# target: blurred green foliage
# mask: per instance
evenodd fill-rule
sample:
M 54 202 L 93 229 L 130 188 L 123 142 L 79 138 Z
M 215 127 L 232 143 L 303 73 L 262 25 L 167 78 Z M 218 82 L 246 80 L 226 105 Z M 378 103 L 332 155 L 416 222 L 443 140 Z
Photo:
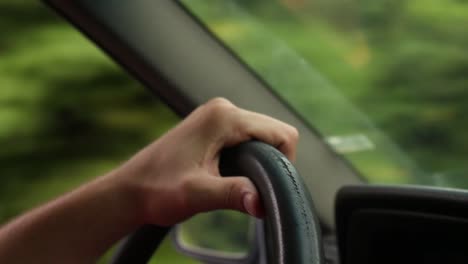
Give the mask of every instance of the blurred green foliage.
M 376 183 L 406 183 L 468 188 L 466 158 L 468 154 L 467 124 L 464 119 L 468 112 L 468 62 L 466 26 L 468 22 L 468 2 L 459 0 L 440 1 L 436 0 L 356 0 L 352 1 L 332 0 L 281 0 L 277 1 L 255 0 L 251 1 L 237 0 L 216 1 L 188 0 L 183 2 L 190 7 L 214 33 L 222 39 L 277 92 L 293 106 L 325 137 L 365 135 L 375 148 L 343 154 L 368 181 Z
M 0 171 L 1 178 L 0 191 L 0 224 L 34 206 L 42 203 L 84 182 L 109 171 L 167 130 L 179 120 L 169 109 L 120 69 L 90 42 L 68 24 L 39 2 L 24 0 L 1 0 L 0 5 Z M 176 253 L 166 240 L 154 258 L 160 263 L 196 263 Z M 105 263 L 110 254 L 100 261 Z
M 278 1 L 256 0 L 185 0 L 185 4 L 217 35 L 252 68 L 326 137 L 332 136 L 365 135 L 376 147 L 371 150 L 342 154 L 372 183 L 413 183 L 468 188 L 466 160 L 468 152 L 467 123 L 463 118 L 468 115 L 468 55 L 465 51 L 468 44 L 468 0 L 353 0 L 284 0 Z M 115 167 L 140 148 L 174 125 L 178 118 L 72 28 L 39 3 L 29 0 L 0 0 L 0 173 L 2 180 L 0 187 L 0 224 L 20 213 Z M 192 241 L 202 237 L 206 247 L 239 249 L 248 234 L 237 231 L 245 229 L 246 218 L 234 215 L 223 220 L 232 232 L 234 244 L 223 244 L 220 230 L 212 229 L 209 223 L 221 220 L 216 215 L 204 216 L 203 221 L 194 220 L 187 225 Z M 155 257 L 160 263 L 194 263 L 174 253 L 167 240 Z

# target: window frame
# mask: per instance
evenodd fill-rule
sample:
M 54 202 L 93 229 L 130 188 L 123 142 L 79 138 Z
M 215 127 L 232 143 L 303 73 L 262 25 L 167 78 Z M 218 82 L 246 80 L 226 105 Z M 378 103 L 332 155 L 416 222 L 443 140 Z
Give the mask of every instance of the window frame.
M 320 134 L 280 97 L 263 80 L 223 43 L 218 39 L 191 13 L 179 1 L 165 0 L 154 1 L 148 0 L 138 0 L 125 2 L 117 1 L 95 1 L 87 0 L 75 1 L 45 0 L 45 2 L 61 14 L 147 88 L 159 97 L 180 116 L 184 117 L 196 107 L 214 97 L 224 97 L 241 107 L 269 115 L 289 123 L 298 129 L 301 135 L 295 165 L 309 188 L 321 221 L 327 230 L 334 230 L 334 201 L 336 192 L 344 185 L 353 184 L 362 184 L 363 180 L 351 164 L 341 156 L 333 151 Z M 151 15 L 150 25 L 141 17 Z M 134 11 L 151 12 L 143 14 Z

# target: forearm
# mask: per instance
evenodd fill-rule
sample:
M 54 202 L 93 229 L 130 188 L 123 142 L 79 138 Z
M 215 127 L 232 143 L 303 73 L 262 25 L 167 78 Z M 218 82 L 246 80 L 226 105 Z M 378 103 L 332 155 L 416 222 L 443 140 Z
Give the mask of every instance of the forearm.
M 15 219 L 10 223 L 0 229 L 0 263 L 92 263 L 110 247 L 117 240 L 140 225 L 141 217 L 139 216 L 135 194 L 128 186 L 112 178 L 113 175 L 106 175 L 70 193 Z
M 297 129 L 272 118 L 238 108 L 228 101 L 217 98 L 198 108 L 181 123 L 155 142 L 149 145 L 115 171 L 20 217 L 0 229 L 0 263 L 93 263 L 100 255 L 118 239 L 145 223 L 161 225 L 173 225 L 190 217 L 196 213 L 219 209 L 233 209 L 249 213 L 255 216 L 262 216 L 260 200 L 254 185 L 246 177 L 221 177 L 218 170 L 219 154 L 223 147 L 236 145 L 241 142 L 253 139 L 262 140 L 277 147 L 293 160 L 298 137 Z

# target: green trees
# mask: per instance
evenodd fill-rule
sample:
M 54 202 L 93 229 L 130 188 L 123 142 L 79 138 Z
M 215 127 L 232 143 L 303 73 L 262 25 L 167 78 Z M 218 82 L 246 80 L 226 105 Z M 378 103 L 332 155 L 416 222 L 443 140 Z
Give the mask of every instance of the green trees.
M 468 125 L 463 118 L 468 112 L 466 101 L 468 97 L 468 75 L 468 57 L 466 50 L 468 39 L 461 28 L 468 23 L 468 5 L 462 1 L 406 1 L 398 9 L 396 20 L 392 23 L 395 27 L 390 34 L 383 34 L 378 38 L 371 37 L 379 34 L 379 27 L 366 27 L 377 55 L 371 64 L 370 77 L 371 82 L 367 92 L 362 95 L 363 101 L 373 118 L 402 145 L 411 152 L 416 160 L 432 171 L 446 171 L 462 169 L 467 152 L 467 138 L 466 133 Z M 377 106 L 369 102 L 379 102 Z M 379 16 L 387 16 L 385 12 Z
M 463 175 L 467 171 L 464 164 L 468 150 L 467 124 L 464 118 L 467 113 L 468 88 L 468 66 L 466 25 L 468 25 L 468 5 L 466 1 L 411 0 L 358 0 L 354 1 L 334 0 L 285 0 L 266 3 L 262 1 L 194 1 L 185 1 L 207 24 L 218 36 L 226 42 L 283 97 L 291 104 L 325 136 L 363 134 L 375 143 L 375 149 L 370 153 L 345 154 L 370 181 L 401 183 L 406 182 L 430 184 L 453 185 L 464 187 L 468 185 L 463 177 L 449 175 Z M 212 10 L 203 9 L 208 4 Z M 400 165 L 412 163 L 417 165 Z M 413 179 L 412 174 L 419 175 Z
M 140 148 L 154 139 L 178 120 L 165 106 L 150 96 L 148 92 L 121 70 L 77 31 L 59 18 L 39 2 L 21 1 L 2 1 L 0 5 L 0 61 L 0 172 L 2 178 L 0 186 L 0 223 L 28 208 L 51 198 L 90 178 L 107 172 Z

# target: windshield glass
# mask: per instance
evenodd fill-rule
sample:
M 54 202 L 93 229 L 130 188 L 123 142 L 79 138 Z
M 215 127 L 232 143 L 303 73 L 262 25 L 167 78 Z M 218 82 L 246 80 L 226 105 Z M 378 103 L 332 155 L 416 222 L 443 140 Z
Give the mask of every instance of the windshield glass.
M 358 1 L 318 0 L 284 0 L 278 1 L 256 0 L 187 0 L 182 2 L 193 13 L 220 39 L 310 123 L 335 150 L 351 162 L 369 183 L 420 184 L 464 188 L 468 188 L 467 166 L 465 161 L 468 151 L 468 123 L 462 118 L 468 114 L 468 62 L 466 26 L 468 22 L 468 1 L 407 0 L 362 0 Z

